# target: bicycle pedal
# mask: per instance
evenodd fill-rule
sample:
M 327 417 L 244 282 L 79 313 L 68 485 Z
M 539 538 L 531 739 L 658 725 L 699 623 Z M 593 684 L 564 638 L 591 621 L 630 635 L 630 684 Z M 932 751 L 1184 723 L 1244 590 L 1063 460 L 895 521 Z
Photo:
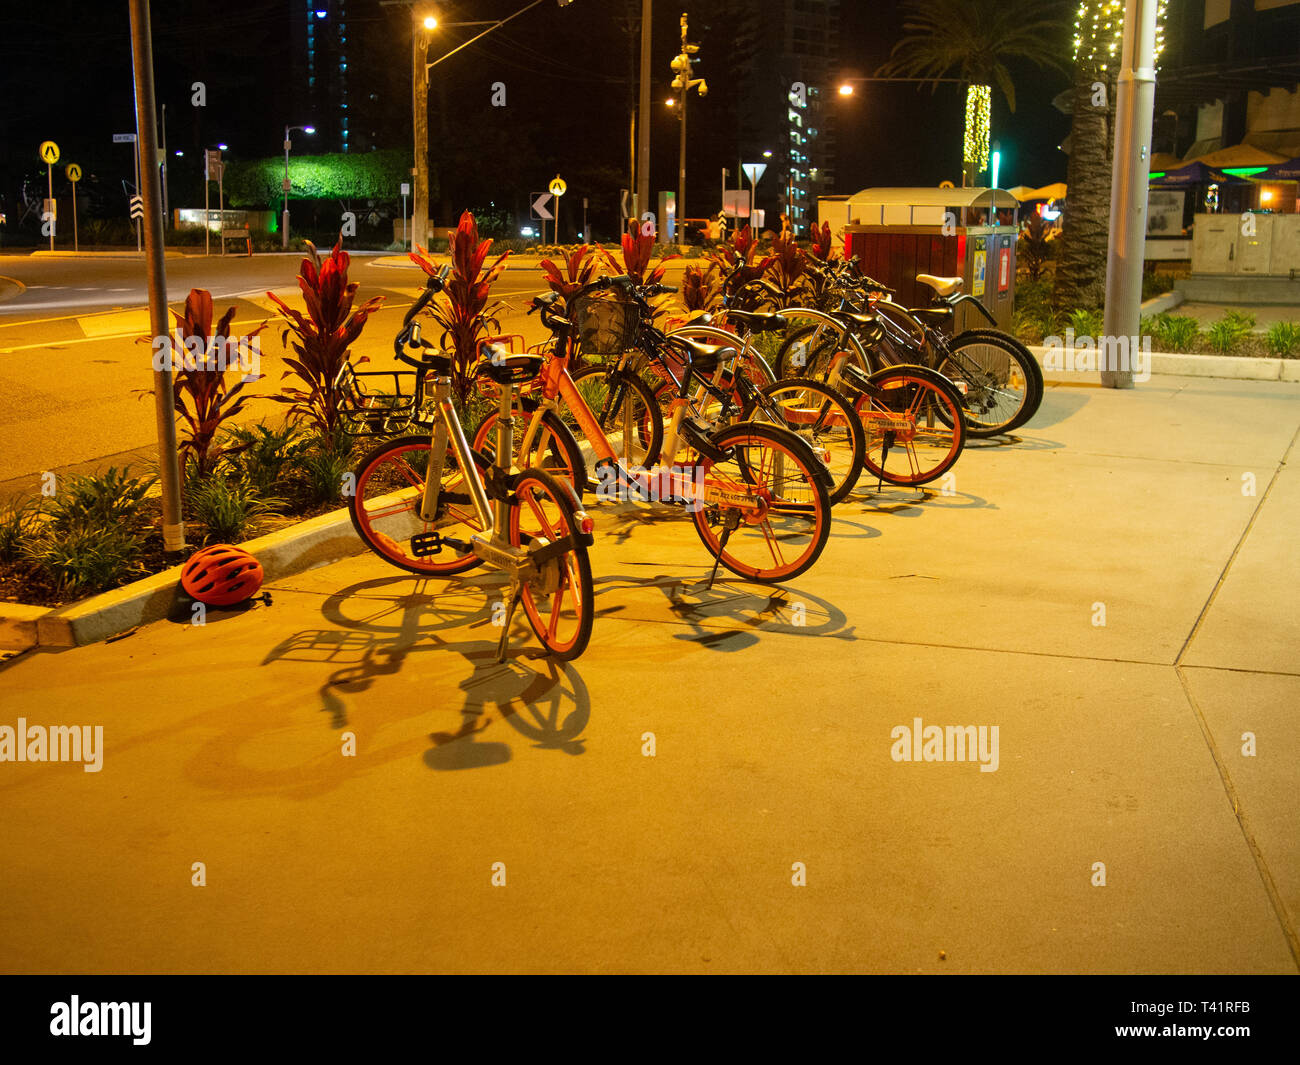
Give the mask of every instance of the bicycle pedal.
M 418 558 L 429 557 L 438 553 L 442 550 L 443 542 L 442 538 L 437 531 L 414 534 L 410 540 L 411 554 Z

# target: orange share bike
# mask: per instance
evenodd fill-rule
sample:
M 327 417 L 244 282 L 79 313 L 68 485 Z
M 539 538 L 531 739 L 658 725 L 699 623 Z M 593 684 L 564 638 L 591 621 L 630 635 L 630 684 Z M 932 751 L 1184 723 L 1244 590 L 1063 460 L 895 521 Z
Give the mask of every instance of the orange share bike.
M 519 401 L 529 419 L 515 461 L 567 478 L 581 496 L 594 472 L 597 499 L 667 502 L 685 507 L 702 542 L 715 559 L 710 584 L 720 564 L 743 578 L 770 584 L 800 575 L 815 563 L 827 541 L 831 521 L 827 471 L 804 440 L 781 426 L 741 421 L 720 428 L 704 424 L 691 413 L 692 382 L 716 371 L 719 351 L 687 347 L 680 392 L 670 407 L 666 429 L 652 394 L 633 368 L 637 352 L 627 352 L 613 369 L 595 380 L 600 409 L 594 410 L 568 370 L 576 344 L 574 324 L 554 307 L 559 295 L 550 292 L 532 301 L 553 338 L 536 389 L 522 393 Z M 493 430 L 501 417 L 500 409 L 483 420 L 475 436 L 474 447 L 491 455 Z M 631 283 L 627 277 L 604 277 L 571 296 L 572 302 L 591 292 Z M 565 418 L 566 414 L 583 436 L 581 445 Z M 658 455 L 658 461 L 647 469 L 638 463 Z

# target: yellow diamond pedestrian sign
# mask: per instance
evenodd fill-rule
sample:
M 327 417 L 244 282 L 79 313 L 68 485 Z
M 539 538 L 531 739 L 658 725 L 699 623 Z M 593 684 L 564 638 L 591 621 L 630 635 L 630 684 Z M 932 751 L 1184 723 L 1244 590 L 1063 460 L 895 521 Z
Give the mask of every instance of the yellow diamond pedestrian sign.
M 79 181 L 82 175 L 81 167 L 77 164 L 73 163 L 66 166 L 66 176 L 70 182 L 75 183 Z
M 50 141 L 46 141 L 41 143 L 39 150 L 40 160 L 46 163 L 52 165 L 58 162 L 60 155 L 59 148 L 55 142 Z
M 557 197 L 563 195 L 567 190 L 567 183 L 557 174 L 548 187 L 550 192 Z

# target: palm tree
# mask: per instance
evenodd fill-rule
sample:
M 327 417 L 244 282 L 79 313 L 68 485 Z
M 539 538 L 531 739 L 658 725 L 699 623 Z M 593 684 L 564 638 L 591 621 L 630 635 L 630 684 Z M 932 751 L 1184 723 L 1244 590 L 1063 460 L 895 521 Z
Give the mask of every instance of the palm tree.
M 1053 306 L 1062 311 L 1099 308 L 1104 302 L 1109 237 L 1116 89 L 1123 20 L 1106 0 L 1083 0 L 1076 11 L 1074 41 L 1074 84 L 1071 94 L 1072 125 L 1069 137 L 1068 194 L 1062 232 L 1062 246 L 1053 289 Z M 1157 50 L 1163 32 L 1158 23 Z
M 991 86 L 996 85 L 1012 113 L 1016 108 L 1015 88 L 1007 61 L 1029 61 L 1040 67 L 1066 68 L 1060 43 L 1065 25 L 1058 3 L 1039 0 L 904 0 L 905 18 L 903 28 L 906 35 L 892 49 L 889 60 L 876 72 L 883 77 L 909 77 L 936 84 L 939 78 L 955 76 L 967 82 L 967 121 L 963 155 L 964 184 L 972 185 L 978 172 L 987 168 Z

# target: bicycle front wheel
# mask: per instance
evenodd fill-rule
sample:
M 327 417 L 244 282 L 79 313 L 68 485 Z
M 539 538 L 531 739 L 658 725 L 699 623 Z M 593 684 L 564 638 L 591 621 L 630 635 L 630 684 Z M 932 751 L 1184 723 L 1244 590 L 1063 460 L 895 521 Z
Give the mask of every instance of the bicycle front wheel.
M 586 464 L 577 441 L 568 426 L 551 410 L 545 410 L 526 455 L 521 453 L 527 432 L 536 416 L 535 412 L 525 412 L 515 419 L 513 468 L 518 469 L 526 467 L 538 468 L 569 481 L 580 500 L 587 484 Z M 485 417 L 475 432 L 472 447 L 495 463 L 498 436 L 499 412 L 494 410 Z
M 550 654 L 565 661 L 578 657 L 588 645 L 594 620 L 594 595 L 592 575 L 585 539 L 588 530 L 580 529 L 577 502 L 569 483 L 544 471 L 530 468 L 520 474 L 515 483 L 515 500 L 509 511 L 509 540 L 512 546 L 536 549 L 537 574 L 523 583 L 520 597 L 526 615 L 537 637 Z
M 959 392 L 948 381 L 934 371 L 921 366 L 903 365 L 883 368 L 870 376 L 868 388 L 857 398 L 855 406 L 862 419 L 866 436 L 864 466 L 881 480 L 900 486 L 919 486 L 944 475 L 958 459 L 965 444 L 965 425 Z
M 648 468 L 658 460 L 663 434 L 662 415 L 653 391 L 634 371 L 613 370 L 600 366 L 588 366 L 573 374 L 575 386 L 596 418 L 616 458 L 628 469 L 636 466 Z M 570 417 L 574 434 L 580 445 L 586 440 L 575 420 Z M 593 456 L 587 456 L 587 462 L 595 461 Z
M 767 387 L 747 405 L 741 416 L 743 420 L 769 422 L 787 429 L 806 441 L 829 472 L 833 482 L 827 490 L 831 504 L 841 502 L 855 486 L 862 470 L 865 450 L 865 434 L 861 418 L 843 396 L 826 384 L 814 380 L 800 379 L 789 381 L 779 381 Z
M 689 504 L 695 529 L 708 550 L 724 567 L 741 577 L 766 584 L 794 578 L 809 569 L 821 554 L 830 532 L 830 499 L 817 460 L 802 439 L 779 427 L 742 421 L 717 431 L 710 442 L 725 453 L 720 461 L 702 455 L 695 469 L 695 499 Z
M 467 571 L 481 563 L 474 554 L 449 546 L 433 551 L 432 532 L 467 544 L 472 535 L 483 532 L 454 450 L 449 445 L 443 464 L 435 521 L 425 522 L 419 515 L 429 463 L 430 436 L 407 436 L 380 444 L 362 459 L 356 470 L 354 491 L 347 503 L 354 528 L 368 548 L 393 565 L 414 573 L 449 576 Z M 481 454 L 474 455 L 480 477 L 484 476 L 489 463 Z

